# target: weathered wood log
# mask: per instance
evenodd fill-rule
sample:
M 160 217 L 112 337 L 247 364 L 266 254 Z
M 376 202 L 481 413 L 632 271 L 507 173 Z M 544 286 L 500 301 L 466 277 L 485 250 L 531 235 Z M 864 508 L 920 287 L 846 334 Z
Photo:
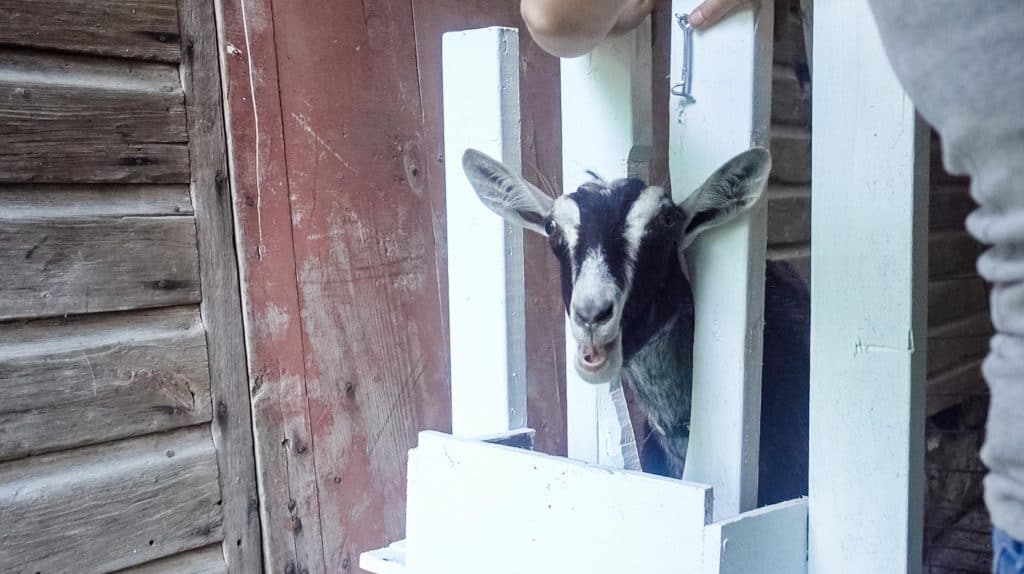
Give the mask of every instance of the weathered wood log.
M 19 46 L 132 58 L 177 62 L 180 58 L 178 15 L 176 0 L 122 0 L 98 2 L 86 2 L 74 0 L 0 0 L 0 14 L 4 14 L 0 26 L 0 43 Z
M 0 443 L 0 461 L 60 448 L 67 448 L 197 424 L 211 420 L 210 386 L 204 332 L 196 307 L 179 307 L 165 310 L 37 321 L 25 324 L 0 323 Z
M 145 216 L 156 215 L 193 215 L 193 209 L 188 187 L 181 185 L 97 185 L 21 184 L 3 186 L 0 190 L 0 218 L 35 218 L 72 217 L 76 218 Z
M 76 219 L 0 219 L 0 252 L 5 255 L 4 269 L 0 277 L 0 319 L 26 318 L 198 303 L 200 295 L 195 223 L 192 217 L 133 217 L 117 219 L 94 218 Z
M 163 434 L 150 435 L 125 441 L 35 457 L 26 461 L 12 461 L 0 464 L 0 513 L 4 524 L 0 544 L 0 562 L 7 571 L 21 572 L 76 571 L 111 571 L 214 543 L 222 538 L 222 518 L 215 449 L 210 438 L 209 427 L 203 425 Z
M 0 142 L 7 146 L 29 143 L 48 142 L 57 147 L 104 142 L 111 144 L 185 142 L 187 138 L 184 97 L 176 66 L 164 64 L 143 64 L 127 61 L 31 52 L 15 50 L 0 54 Z
M 228 572 L 221 549 L 219 545 L 213 545 L 194 550 L 119 571 L 118 574 L 224 574 Z

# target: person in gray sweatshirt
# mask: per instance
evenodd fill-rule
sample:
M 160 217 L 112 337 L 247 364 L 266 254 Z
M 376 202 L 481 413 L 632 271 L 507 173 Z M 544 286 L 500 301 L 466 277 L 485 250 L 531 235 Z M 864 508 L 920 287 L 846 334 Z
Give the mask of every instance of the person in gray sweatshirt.
M 978 273 L 992 284 L 991 313 L 995 334 L 982 369 L 991 397 L 985 440 L 980 457 L 989 470 L 985 480 L 985 499 L 993 524 L 993 571 L 999 574 L 1024 573 L 1024 300 L 1024 0 L 869 0 L 891 65 L 922 117 L 935 128 L 941 137 L 944 166 L 950 173 L 971 176 L 971 194 L 979 206 L 966 221 L 968 231 L 988 248 L 978 260 Z M 536 43 L 555 56 L 572 57 L 585 54 L 607 36 L 629 30 L 650 13 L 657 0 L 521 0 L 522 16 Z M 706 0 L 690 13 L 688 21 L 698 29 L 710 27 L 746 0 Z

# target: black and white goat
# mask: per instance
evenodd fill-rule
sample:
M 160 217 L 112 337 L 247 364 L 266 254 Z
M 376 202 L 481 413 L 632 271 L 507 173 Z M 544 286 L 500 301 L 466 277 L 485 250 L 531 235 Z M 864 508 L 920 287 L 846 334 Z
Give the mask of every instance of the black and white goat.
M 679 205 L 663 189 L 632 178 L 607 183 L 596 178 L 571 193 L 553 199 L 497 161 L 475 150 L 466 151 L 462 165 L 478 196 L 487 207 L 510 222 L 546 236 L 560 264 L 562 295 L 578 350 L 574 362 L 582 379 L 597 384 L 619 378 L 634 389 L 651 423 L 666 467 L 654 472 L 681 477 L 689 439 L 694 325 L 694 304 L 683 250 L 702 232 L 732 219 L 755 204 L 765 186 L 771 162 L 768 152 L 755 148 L 740 154 L 719 168 L 704 184 Z M 786 263 L 768 261 L 766 272 L 759 483 L 759 505 L 769 504 L 806 494 L 809 355 L 809 298 L 806 284 Z

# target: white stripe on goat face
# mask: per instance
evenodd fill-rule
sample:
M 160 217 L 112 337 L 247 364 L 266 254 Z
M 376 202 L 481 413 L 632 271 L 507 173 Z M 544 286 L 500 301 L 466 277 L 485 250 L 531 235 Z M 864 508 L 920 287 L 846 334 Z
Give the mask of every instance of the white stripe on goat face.
M 570 198 L 566 196 L 560 196 L 555 202 L 552 211 L 552 217 L 559 228 L 566 243 L 574 274 L 578 271 L 576 263 L 572 256 L 575 252 L 578 241 L 578 233 L 580 222 L 580 213 L 579 206 Z
M 623 231 L 626 242 L 626 292 L 628 293 L 631 285 L 635 262 L 646 230 L 649 223 L 669 200 L 664 189 L 660 187 L 650 186 L 643 190 L 637 199 L 632 203 L 626 217 Z
M 612 308 L 612 317 L 592 332 L 587 332 L 578 319 L 571 322 L 574 337 L 580 342 L 589 338 L 599 342 L 606 342 L 616 337 L 623 306 L 624 298 L 609 270 L 603 251 L 599 248 L 588 251 L 581 264 L 573 288 L 571 309 L 574 316 L 577 308 L 599 308 L 610 304 Z

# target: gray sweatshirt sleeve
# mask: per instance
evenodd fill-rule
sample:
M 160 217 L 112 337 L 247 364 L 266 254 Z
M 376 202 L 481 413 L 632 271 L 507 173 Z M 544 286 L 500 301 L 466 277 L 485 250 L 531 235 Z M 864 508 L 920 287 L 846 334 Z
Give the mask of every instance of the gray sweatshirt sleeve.
M 1024 540 L 1024 0 L 870 0 L 892 66 L 923 117 L 935 127 L 942 140 L 944 164 L 949 172 L 971 176 L 971 194 L 980 207 L 967 219 L 967 230 L 988 248 L 977 262 L 980 275 L 992 284 L 991 313 L 996 333 L 982 371 L 990 389 L 991 403 L 982 460 L 990 471 L 985 480 L 985 499 L 994 524 L 1018 540 Z

